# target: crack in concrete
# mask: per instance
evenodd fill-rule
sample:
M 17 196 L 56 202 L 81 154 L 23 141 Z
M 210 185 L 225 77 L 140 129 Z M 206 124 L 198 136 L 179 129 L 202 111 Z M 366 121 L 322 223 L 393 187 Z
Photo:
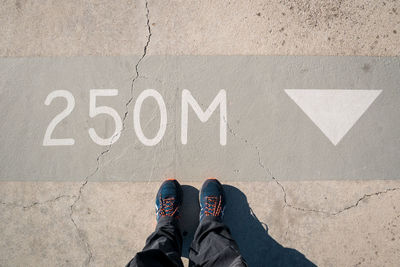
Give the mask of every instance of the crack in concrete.
M 152 33 L 150 23 L 149 14 L 150 12 L 148 6 L 148 1 L 145 2 L 146 14 L 146 19 L 147 19 L 146 23 L 148 32 L 146 44 L 145 44 L 141 58 L 140 58 L 135 66 L 135 76 L 132 80 L 130 94 L 130 98 L 125 105 L 126 106 L 126 110 L 124 114 L 123 121 L 123 128 L 121 132 L 125 129 L 125 121 L 128 115 L 129 111 L 129 106 L 133 100 L 134 86 L 135 81 L 139 78 L 139 66 L 141 62 L 147 54 L 147 50 L 151 40 Z
M 139 77 L 139 66 L 141 62 L 147 54 L 148 46 L 149 46 L 152 34 L 150 23 L 149 14 L 150 12 L 148 6 L 148 1 L 145 2 L 146 14 L 146 24 L 148 32 L 146 43 L 143 49 L 143 53 L 136 64 L 135 65 L 135 75 L 132 79 L 130 91 L 130 97 L 126 103 L 125 102 L 125 107 L 126 109 L 124 115 L 122 119 L 122 127 L 121 131 L 118 132 L 113 135 L 111 139 L 110 144 L 108 145 L 106 150 L 102 152 L 100 156 L 102 156 L 110 151 L 113 144 L 114 138 L 118 137 L 116 136 L 121 136 L 125 129 L 126 129 L 125 124 L 127 117 L 129 113 L 129 107 L 134 97 L 133 95 L 134 91 L 134 86 L 135 82 Z M 100 167 L 99 164 L 98 164 L 96 169 L 93 175 L 90 176 L 92 176 L 95 174 Z M 98 163 L 99 163 L 99 156 L 97 162 Z
M 400 190 L 400 187 L 395 187 L 397 188 L 388 188 L 382 191 L 380 191 L 368 194 L 365 194 L 360 198 L 353 204 L 344 208 L 344 209 L 338 211 L 334 213 L 331 214 L 333 215 L 337 215 L 348 210 L 356 207 L 364 200 L 371 197 L 378 196 L 382 194 L 384 194 L 395 191 Z
M 86 180 L 85 183 L 82 184 L 79 190 L 79 194 L 75 201 L 74 202 L 70 207 L 70 214 L 69 214 L 71 222 L 72 222 L 76 230 L 81 241 L 85 246 L 88 257 L 86 261 L 86 265 L 88 266 L 93 258 L 93 255 L 91 247 L 89 243 L 85 238 L 82 233 L 82 232 L 75 221 L 73 217 L 74 207 L 77 202 L 80 198 L 84 187 L 88 182 L 88 180 Z
M 84 181 L 81 185 L 79 189 L 78 194 L 75 200 L 70 207 L 70 212 L 69 217 L 75 228 L 81 241 L 84 245 L 85 246 L 88 257 L 86 261 L 86 262 L 87 267 L 90 263 L 93 257 L 93 255 L 91 247 L 86 239 L 83 235 L 74 218 L 73 217 L 74 212 L 74 208 L 77 203 L 80 199 L 84 188 L 88 183 L 90 177 L 92 176 L 98 171 L 99 167 L 99 158 L 110 150 L 106 150 L 107 152 L 103 151 L 97 158 L 96 168 L 91 174 L 86 177 Z
M 356 207 L 364 200 L 371 197 L 377 196 L 388 193 L 393 191 L 400 190 L 400 187 L 392 188 L 388 188 L 382 191 L 375 192 L 373 193 L 365 194 L 354 203 L 354 204 L 347 206 L 340 210 L 333 212 L 324 210 L 305 208 L 296 206 L 288 202 L 287 197 L 286 189 L 278 179 L 274 176 L 269 168 L 263 163 L 262 158 L 260 154 L 260 150 L 258 146 L 252 143 L 247 139 L 239 135 L 232 129 L 227 122 L 227 127 L 229 131 L 234 137 L 239 138 L 243 142 L 253 147 L 257 151 L 258 161 L 259 166 L 263 169 L 266 175 L 271 177 L 272 180 L 280 187 L 283 194 L 283 198 L 284 208 L 287 207 L 298 211 L 305 212 L 311 212 L 323 214 L 329 216 L 335 216 Z
M 49 203 L 55 202 L 61 199 L 66 198 L 76 198 L 76 196 L 74 195 L 60 195 L 58 196 L 41 202 L 35 201 L 28 205 L 22 205 L 15 203 L 11 202 L 7 202 L 1 201 L 2 206 L 3 205 L 16 207 L 24 209 L 29 209 L 37 206 L 44 205 L 48 204 Z
M 146 22 L 148 33 L 146 43 L 143 49 L 143 53 L 138 61 L 135 66 L 135 75 L 132 80 L 131 84 L 130 93 L 130 97 L 125 105 L 126 109 L 122 121 L 122 127 L 121 131 L 113 135 L 109 144 L 106 149 L 99 154 L 96 159 L 96 166 L 95 170 L 86 177 L 83 182 L 79 189 L 78 194 L 74 202 L 70 207 L 70 219 L 74 226 L 82 243 L 85 245 L 88 256 L 88 258 L 86 261 L 86 266 L 88 266 L 92 260 L 93 256 L 92 249 L 89 243 L 83 235 L 74 218 L 73 217 L 74 213 L 74 209 L 79 200 L 81 199 L 82 193 L 89 181 L 89 178 L 93 176 L 97 173 L 100 168 L 100 159 L 106 154 L 110 152 L 114 139 L 118 136 L 120 136 L 125 129 L 125 122 L 129 112 L 129 107 L 133 99 L 134 85 L 139 76 L 139 66 L 142 61 L 147 54 L 147 50 L 150 43 L 151 38 L 152 34 L 150 24 L 149 14 L 150 12 L 148 5 L 148 0 L 145 1 L 146 15 Z

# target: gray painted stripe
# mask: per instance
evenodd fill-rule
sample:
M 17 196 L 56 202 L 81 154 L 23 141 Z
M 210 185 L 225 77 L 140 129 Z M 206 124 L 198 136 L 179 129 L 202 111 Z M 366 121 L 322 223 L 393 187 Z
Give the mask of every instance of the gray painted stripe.
M 137 181 L 156 180 L 170 175 L 185 180 L 199 180 L 209 176 L 216 176 L 228 180 L 249 181 L 268 179 L 271 174 L 282 180 L 369 179 L 398 179 L 400 175 L 400 59 L 396 57 L 313 57 L 291 56 L 148 56 L 139 65 L 140 77 L 135 80 L 132 100 L 128 106 L 129 113 L 124 122 L 125 130 L 107 153 L 96 159 L 107 147 L 95 144 L 87 131 L 92 127 L 101 138 L 112 137 L 115 130 L 114 119 L 109 115 L 89 116 L 90 89 L 118 89 L 118 96 L 98 96 L 95 105 L 112 107 L 123 118 L 130 95 L 131 85 L 138 57 L 117 57 L 25 58 L 4 58 L 0 59 L 1 131 L 0 180 L 29 180 L 78 181 L 89 175 L 92 181 Z M 167 122 L 165 133 L 159 143 L 151 148 L 142 144 L 134 130 L 133 111 L 137 98 L 146 89 L 154 89 L 162 96 L 166 106 Z M 202 109 L 206 109 L 221 89 L 227 90 L 227 146 L 220 145 L 220 119 L 218 107 L 206 123 L 201 123 L 189 105 L 187 145 L 181 144 L 181 102 L 183 89 L 188 89 Z M 332 97 L 332 101 L 307 99 L 306 105 L 311 105 L 307 110 L 286 93 L 284 89 L 359 90 L 382 90 L 378 97 L 361 99 L 356 96 L 351 100 Z M 66 100 L 61 97 L 53 99 L 47 107 L 44 103 L 46 98 L 54 90 L 68 90 L 76 102 L 71 113 L 57 125 L 52 133 L 52 138 L 73 138 L 76 142 L 71 146 L 43 146 L 43 138 L 50 121 L 66 107 Z M 140 117 L 144 135 L 151 139 L 156 135 L 160 122 L 160 113 L 155 100 L 148 97 L 143 103 Z M 313 123 L 327 118 L 336 124 Z M 314 116 L 306 112 L 322 112 Z M 344 127 L 341 121 L 350 129 L 338 129 Z M 356 117 L 352 112 L 361 112 Z M 325 131 L 335 131 L 331 135 Z

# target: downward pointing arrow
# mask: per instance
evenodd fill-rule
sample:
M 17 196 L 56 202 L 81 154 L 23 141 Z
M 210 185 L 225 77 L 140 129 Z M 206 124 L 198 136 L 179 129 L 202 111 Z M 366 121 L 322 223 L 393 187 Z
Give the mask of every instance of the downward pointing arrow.
M 288 95 L 304 112 L 335 146 L 340 142 L 340 141 L 354 125 L 379 95 L 383 90 L 348 90 L 306 89 L 286 89 L 285 91 Z

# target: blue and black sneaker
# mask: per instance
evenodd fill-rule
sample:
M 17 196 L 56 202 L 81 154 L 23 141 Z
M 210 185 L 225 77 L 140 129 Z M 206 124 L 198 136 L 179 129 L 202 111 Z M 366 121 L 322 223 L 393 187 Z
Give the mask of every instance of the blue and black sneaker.
M 220 220 L 222 220 L 224 212 L 225 204 L 225 195 L 224 190 L 221 184 L 217 179 L 213 178 L 208 178 L 204 183 L 201 189 L 200 196 L 200 221 L 205 217 L 211 217 Z
M 156 218 L 158 222 L 160 218 L 165 217 L 178 218 L 179 214 L 179 210 L 181 206 L 183 198 L 183 193 L 180 183 L 175 179 L 168 179 L 163 182 L 158 191 L 156 198 Z

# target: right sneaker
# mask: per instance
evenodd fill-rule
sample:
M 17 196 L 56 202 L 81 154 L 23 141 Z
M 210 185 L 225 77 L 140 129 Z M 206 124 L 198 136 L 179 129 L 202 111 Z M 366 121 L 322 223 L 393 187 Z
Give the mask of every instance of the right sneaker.
M 180 183 L 175 179 L 168 179 L 163 182 L 158 191 L 156 198 L 156 218 L 158 222 L 161 217 L 179 218 L 179 211 L 182 204 L 183 197 L 183 193 Z
M 200 196 L 200 221 L 206 217 L 210 217 L 222 220 L 224 212 L 225 204 L 225 195 L 224 190 L 221 184 L 217 179 L 213 178 L 208 178 L 204 183 L 201 189 Z

